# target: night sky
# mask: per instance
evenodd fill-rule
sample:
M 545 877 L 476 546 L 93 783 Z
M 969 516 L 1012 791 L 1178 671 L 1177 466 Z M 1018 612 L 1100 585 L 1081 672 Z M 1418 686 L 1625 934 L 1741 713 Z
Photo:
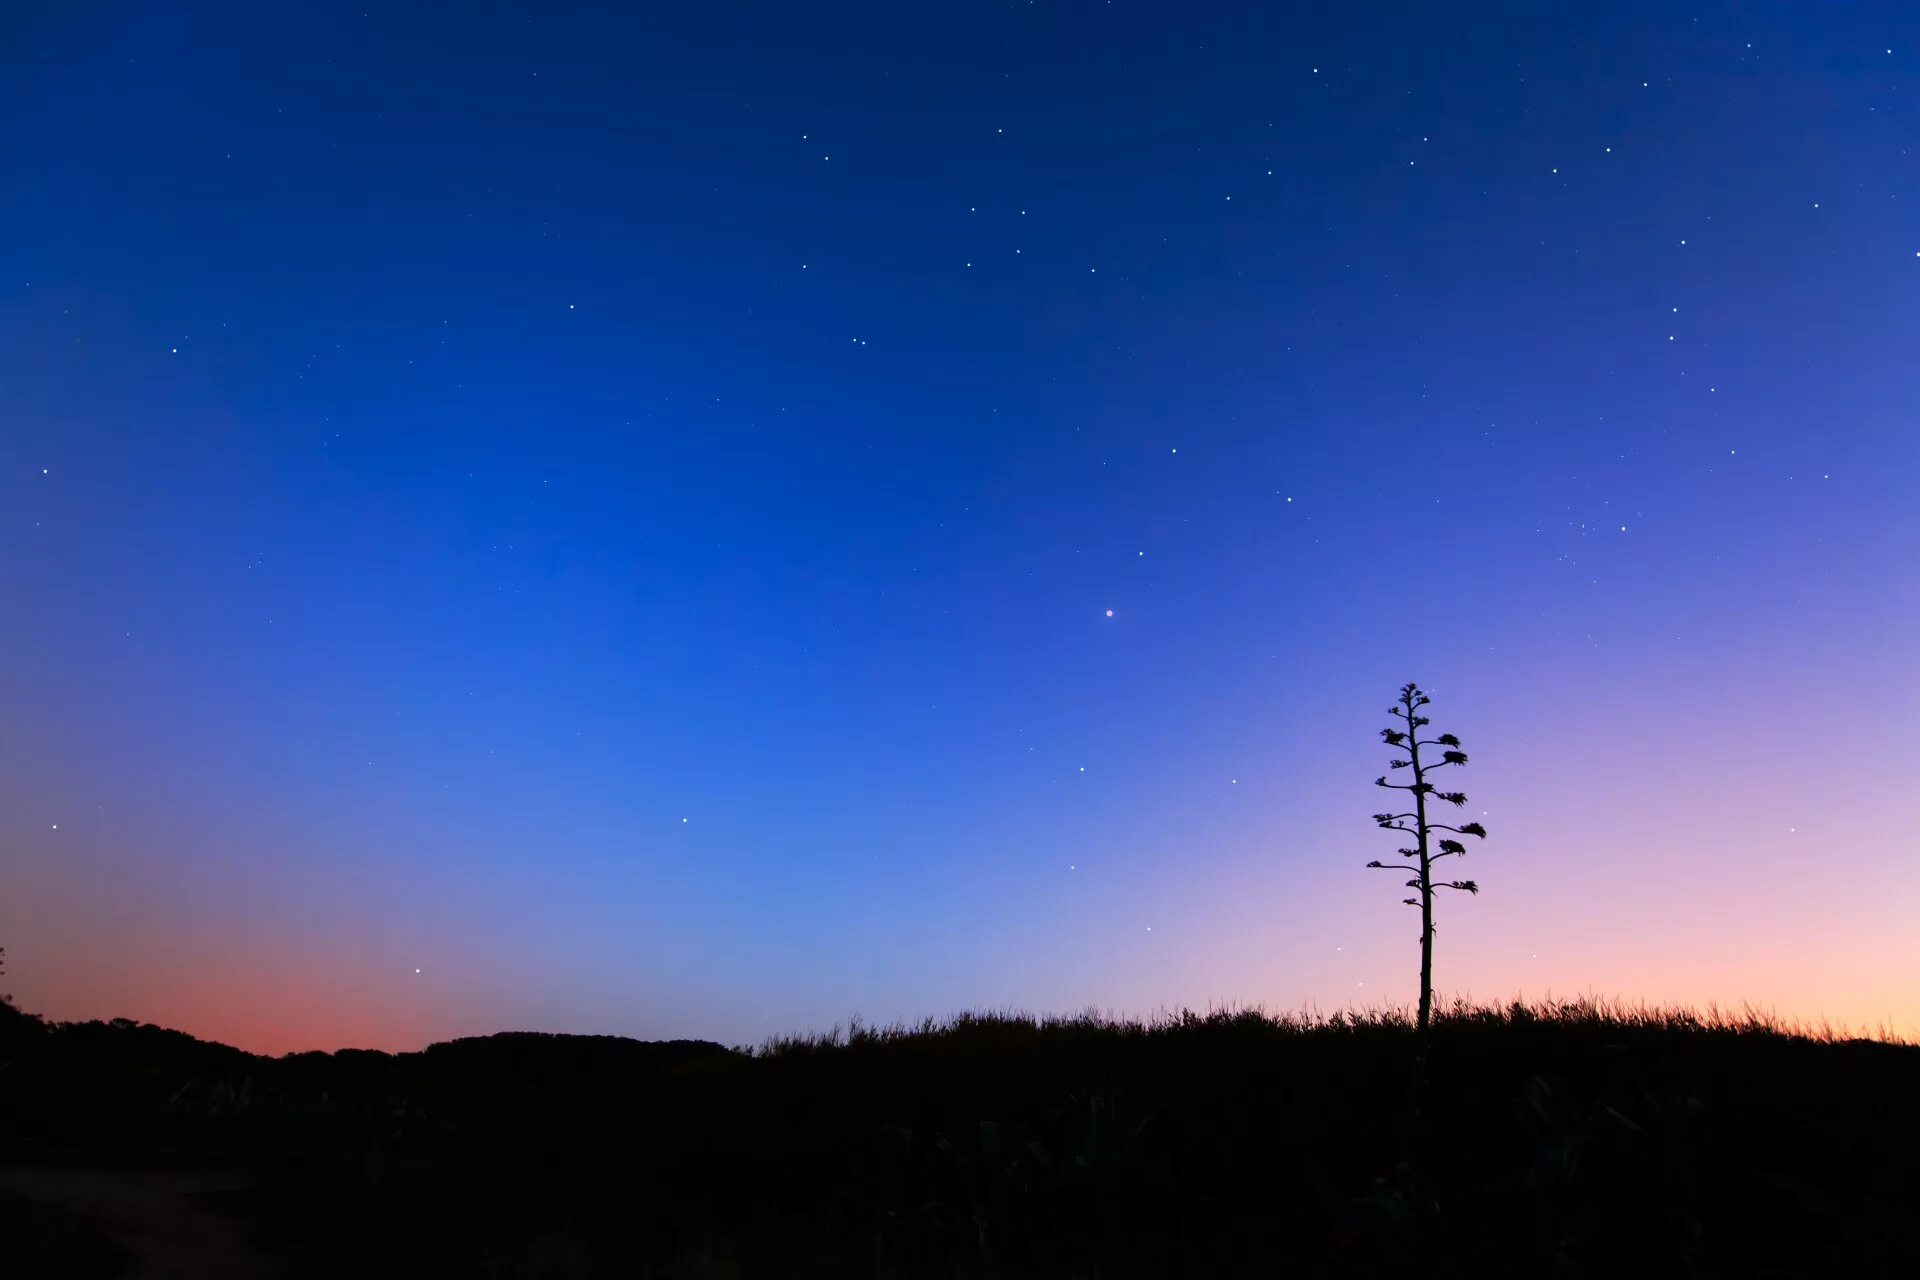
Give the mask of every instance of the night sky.
M 0 931 L 17 1002 L 56 1018 L 131 1016 L 259 1050 L 387 1047 L 510 1028 L 755 1041 L 769 1034 L 986 1007 L 1130 1012 L 1234 1002 L 1327 1010 L 1415 998 L 1417 918 L 1375 859 L 1386 706 L 1413 679 L 1473 757 L 1457 778 L 1491 832 L 1461 867 L 1483 890 L 1440 903 L 1436 985 L 1477 999 L 1587 994 L 1732 1005 L 1920 1032 L 1920 866 L 1912 820 L 1920 713 L 1920 45 L 1911 4 L 1312 7 L 1052 1 L 1044 4 L 26 5 L 0 31 Z

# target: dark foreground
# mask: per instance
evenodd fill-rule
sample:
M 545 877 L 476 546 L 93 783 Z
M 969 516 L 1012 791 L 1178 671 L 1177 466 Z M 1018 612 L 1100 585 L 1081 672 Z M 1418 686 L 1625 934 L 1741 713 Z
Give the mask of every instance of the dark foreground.
M 1584 1006 L 1452 1011 L 1436 1028 L 1427 1124 L 1415 1132 L 1406 1108 L 1412 1033 L 1394 1016 L 1303 1022 L 1244 1014 L 1188 1015 L 1151 1025 L 970 1016 L 942 1026 L 774 1044 L 750 1055 L 711 1044 L 505 1034 L 396 1055 L 356 1051 L 266 1059 L 133 1023 L 47 1025 L 0 1008 L 0 1273 L 9 1276 L 1077 1277 L 1192 1276 L 1920 1276 L 1920 1047 L 1788 1035 L 1761 1021 L 1611 1013 Z

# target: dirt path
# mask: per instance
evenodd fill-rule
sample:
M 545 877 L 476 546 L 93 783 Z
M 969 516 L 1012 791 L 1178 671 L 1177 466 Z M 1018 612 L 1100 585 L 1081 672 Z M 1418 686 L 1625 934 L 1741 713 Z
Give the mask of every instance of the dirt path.
M 0 1192 L 33 1203 L 49 1204 L 81 1219 L 125 1250 L 132 1263 L 123 1274 L 131 1280 L 255 1280 L 277 1274 L 275 1262 L 249 1245 L 239 1226 L 193 1200 L 200 1194 L 241 1190 L 245 1184 L 240 1177 L 180 1171 L 99 1171 L 83 1169 L 0 1167 Z

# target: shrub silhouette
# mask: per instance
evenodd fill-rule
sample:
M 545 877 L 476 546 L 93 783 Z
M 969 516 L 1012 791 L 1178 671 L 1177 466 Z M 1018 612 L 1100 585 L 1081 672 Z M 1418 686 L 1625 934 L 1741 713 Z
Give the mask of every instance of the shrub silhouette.
M 1826 1028 L 1805 1037 L 1764 1017 L 1572 1003 L 1476 1008 L 1449 1001 L 1430 1010 L 1435 1094 L 1430 1160 L 1405 1163 L 1383 1097 L 1403 1075 L 1416 1024 L 1411 1008 L 1272 1017 L 1251 1009 L 1174 1013 L 1150 1021 L 990 1014 L 773 1041 L 757 1052 L 567 1036 L 490 1036 L 404 1054 L 353 1051 L 266 1059 L 138 1023 L 46 1024 L 23 1040 L 15 1067 L 0 1073 L 0 1165 L 174 1163 L 249 1170 L 254 1185 L 230 1203 L 264 1253 L 293 1261 L 288 1277 L 611 1275 L 667 1278 L 836 1275 L 863 1280 L 1281 1275 L 1347 1276 L 1920 1275 L 1920 1047 L 1848 1040 Z M 0 1275 L 20 1273 L 0 1242 Z

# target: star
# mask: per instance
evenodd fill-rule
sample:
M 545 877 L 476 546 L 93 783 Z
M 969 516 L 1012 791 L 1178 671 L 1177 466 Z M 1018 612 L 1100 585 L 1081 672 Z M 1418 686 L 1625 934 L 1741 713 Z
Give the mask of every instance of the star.
M 1110 618 L 1114 616 L 1114 611 L 1111 609 L 1107 609 L 1105 612 L 1105 616 Z

